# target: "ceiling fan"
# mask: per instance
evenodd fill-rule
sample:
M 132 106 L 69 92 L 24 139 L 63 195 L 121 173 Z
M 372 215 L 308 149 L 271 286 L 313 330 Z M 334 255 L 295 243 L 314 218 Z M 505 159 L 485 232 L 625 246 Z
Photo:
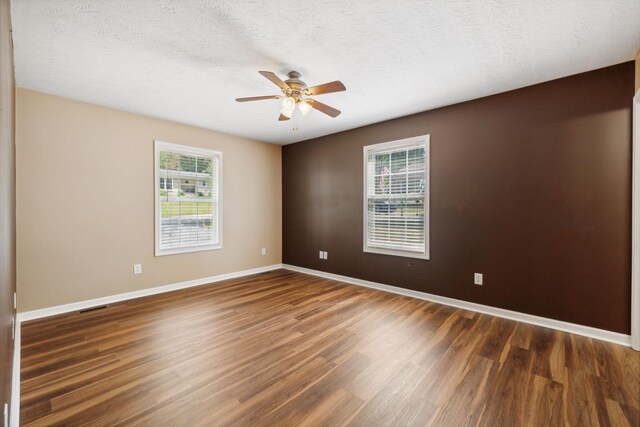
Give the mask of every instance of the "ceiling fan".
M 274 72 L 264 71 L 258 72 L 282 89 L 283 95 L 260 96 L 256 97 L 237 98 L 236 102 L 242 102 L 275 99 L 282 99 L 282 107 L 280 111 L 279 121 L 283 121 L 290 120 L 296 107 L 296 105 L 304 117 L 312 108 L 332 117 L 336 117 L 342 112 L 310 97 L 311 96 L 336 92 L 345 91 L 346 88 L 341 81 L 335 81 L 315 86 L 309 87 L 300 79 L 301 74 L 295 71 L 288 72 L 288 80 L 282 81 Z

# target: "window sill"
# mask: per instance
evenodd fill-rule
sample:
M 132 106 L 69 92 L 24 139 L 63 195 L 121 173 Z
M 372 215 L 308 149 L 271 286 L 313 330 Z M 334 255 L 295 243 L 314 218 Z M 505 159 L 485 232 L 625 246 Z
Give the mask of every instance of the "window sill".
M 367 247 L 363 247 L 363 252 L 402 257 L 429 260 L 429 255 L 428 251 L 423 252 L 414 252 L 373 247 Z
M 212 250 L 222 249 L 222 244 L 215 245 L 211 245 L 193 246 L 176 248 L 166 249 L 162 249 L 156 248 L 155 253 L 155 257 L 161 256 L 197 252 Z

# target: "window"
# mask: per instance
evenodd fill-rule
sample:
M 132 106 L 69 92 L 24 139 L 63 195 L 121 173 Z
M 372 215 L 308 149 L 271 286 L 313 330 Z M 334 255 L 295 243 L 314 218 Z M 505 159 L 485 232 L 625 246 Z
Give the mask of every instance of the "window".
M 155 141 L 155 165 L 156 247 L 155 252 L 157 256 L 222 248 L 222 153 L 215 151 L 184 146 Z M 206 183 L 196 193 L 195 182 Z
M 160 189 L 163 190 L 171 190 L 173 187 L 173 181 L 172 179 L 160 178 Z
M 429 135 L 400 140 L 364 147 L 364 238 L 363 251 L 369 252 L 409 257 L 429 259 L 429 249 L 428 229 L 429 221 Z

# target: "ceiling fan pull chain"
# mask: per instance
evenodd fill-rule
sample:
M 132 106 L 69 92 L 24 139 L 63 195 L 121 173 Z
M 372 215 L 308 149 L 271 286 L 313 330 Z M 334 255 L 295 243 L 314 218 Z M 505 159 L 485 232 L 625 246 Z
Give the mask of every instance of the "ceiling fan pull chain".
M 299 130 L 297 116 L 298 116 L 297 114 L 293 114 L 292 117 L 292 129 L 295 133 L 296 132 Z

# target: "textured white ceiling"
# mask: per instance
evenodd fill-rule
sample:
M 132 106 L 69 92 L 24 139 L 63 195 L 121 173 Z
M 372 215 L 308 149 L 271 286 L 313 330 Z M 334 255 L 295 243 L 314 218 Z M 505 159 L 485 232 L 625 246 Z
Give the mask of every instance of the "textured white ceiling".
M 299 141 L 631 60 L 640 45 L 640 0 L 562 0 L 482 1 L 320 0 L 296 1 L 252 0 L 12 0 L 17 86 L 242 136 L 280 144 Z M 298 130 L 293 130 L 293 122 L 278 122 L 279 100 L 239 104 L 233 100 L 237 97 L 279 94 L 278 88 L 256 72 L 260 70 L 274 71 L 283 78 L 290 69 L 298 70 L 309 86 L 339 79 L 347 86 L 347 92 L 318 96 L 319 100 L 343 111 L 335 120 L 317 111 L 295 120 Z

